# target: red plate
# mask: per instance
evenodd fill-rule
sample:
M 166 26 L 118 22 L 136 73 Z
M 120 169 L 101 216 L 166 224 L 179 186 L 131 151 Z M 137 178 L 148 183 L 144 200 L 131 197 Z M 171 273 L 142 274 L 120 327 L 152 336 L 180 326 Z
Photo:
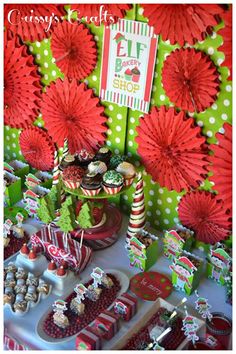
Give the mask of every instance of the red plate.
M 170 295 L 172 291 L 172 284 L 170 279 L 166 276 L 157 272 L 142 272 L 138 274 L 131 278 L 130 283 L 130 289 L 135 295 L 144 300 L 150 301 L 154 301 L 160 297 L 164 299 Z

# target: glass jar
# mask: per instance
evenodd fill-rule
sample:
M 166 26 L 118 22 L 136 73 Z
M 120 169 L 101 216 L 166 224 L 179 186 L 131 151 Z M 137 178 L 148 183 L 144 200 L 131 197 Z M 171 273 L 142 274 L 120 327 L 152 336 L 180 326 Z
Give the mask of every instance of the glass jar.
M 218 312 L 213 312 L 211 321 L 210 322 L 207 318 L 206 324 L 207 328 L 207 333 L 212 334 L 222 345 L 224 349 L 228 349 L 231 339 L 232 327 L 232 323 L 231 319 L 230 319 L 222 313 Z

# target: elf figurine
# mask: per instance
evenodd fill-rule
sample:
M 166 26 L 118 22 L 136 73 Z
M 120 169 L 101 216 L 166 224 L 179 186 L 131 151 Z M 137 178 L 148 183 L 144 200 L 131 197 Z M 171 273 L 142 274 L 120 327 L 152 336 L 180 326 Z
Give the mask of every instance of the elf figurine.
M 180 290 L 184 291 L 185 293 L 185 287 L 191 288 L 192 284 L 191 285 L 190 279 L 193 275 L 194 271 L 198 270 L 197 269 L 193 264 L 187 257 L 183 256 L 179 257 L 176 261 L 175 259 L 175 264 L 171 265 L 170 268 L 173 271 L 172 276 L 172 280 L 173 278 L 173 273 L 174 273 L 176 277 L 175 276 L 176 279 L 173 285 Z
M 130 245 L 129 256 L 131 266 L 137 267 L 138 268 L 142 271 L 144 271 L 144 268 L 143 261 L 145 261 L 146 257 L 143 251 L 145 249 L 145 245 L 140 242 L 136 237 L 132 237 L 130 241 Z
M 165 256 L 169 258 L 169 259 L 173 259 L 179 256 L 183 248 L 184 242 L 184 241 L 175 230 L 170 230 L 172 231 L 166 231 L 164 239 L 164 252 Z
M 212 249 L 210 250 L 209 261 L 211 266 L 211 270 L 208 273 L 209 277 L 216 281 L 217 282 L 222 284 L 223 285 L 225 281 L 224 280 L 225 276 L 229 270 L 230 266 L 231 258 L 229 254 L 222 248 L 218 248 L 216 249 Z

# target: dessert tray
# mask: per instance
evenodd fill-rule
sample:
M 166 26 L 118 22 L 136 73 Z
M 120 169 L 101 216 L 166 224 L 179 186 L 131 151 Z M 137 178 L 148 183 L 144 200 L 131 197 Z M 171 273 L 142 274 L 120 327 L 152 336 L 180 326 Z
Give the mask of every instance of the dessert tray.
M 44 329 L 44 325 L 46 320 L 52 311 L 52 307 L 49 310 L 45 312 L 39 321 L 37 326 L 36 328 L 36 332 L 40 339 L 48 343 L 52 343 L 53 344 L 57 343 L 61 343 L 69 341 L 74 338 L 76 338 L 77 334 L 81 331 L 82 328 L 78 329 L 78 331 L 77 331 L 71 335 L 62 338 L 58 338 L 52 337 L 47 334 Z M 127 290 L 129 286 L 129 278 L 122 272 L 114 269 L 110 269 L 108 270 L 104 270 L 105 273 L 109 276 L 113 276 L 119 283 L 119 289 L 115 295 L 114 293 L 114 300 L 105 308 L 100 310 L 110 309 L 112 306 L 116 298 Z M 73 290 L 69 289 L 71 290 L 65 295 L 63 296 L 64 300 L 68 299 L 72 294 L 73 296 Z M 85 284 L 90 283 L 91 279 L 92 278 L 85 278 L 87 279 L 83 280 L 83 284 Z M 94 314 L 93 318 L 89 322 L 85 324 L 85 326 L 91 322 L 96 318 L 97 314 Z M 98 299 L 94 304 L 98 301 L 99 303 Z

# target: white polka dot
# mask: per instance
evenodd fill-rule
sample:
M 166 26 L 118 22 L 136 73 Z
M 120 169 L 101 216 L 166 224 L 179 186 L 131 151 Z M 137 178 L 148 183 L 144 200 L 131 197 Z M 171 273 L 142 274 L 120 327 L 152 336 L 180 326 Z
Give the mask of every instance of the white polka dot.
M 161 188 L 158 189 L 160 190 L 158 190 L 160 194 L 163 194 L 164 192 L 165 191 Z
M 12 155 L 15 159 L 17 155 L 16 154 L 16 153 L 13 153 Z
M 156 182 L 151 179 L 151 181 L 150 181 L 153 186 L 155 183 Z
M 112 130 L 110 129 L 108 129 L 107 132 L 108 135 L 111 135 L 112 134 Z
M 14 142 L 12 145 L 13 148 L 16 148 L 16 144 Z
M 140 162 L 139 161 L 135 161 L 135 166 L 139 167 L 140 166 Z
M 160 95 L 160 100 L 163 101 L 165 100 L 165 95 Z
M 115 149 L 114 151 L 117 156 L 120 152 L 119 149 Z
M 153 196 L 154 194 L 154 190 L 150 190 L 149 193 L 149 194 Z
M 110 111 L 113 111 L 114 107 L 111 105 L 109 105 L 108 108 Z
M 10 130 L 10 127 L 8 126 L 6 126 L 6 130 Z
M 201 121 L 199 121 L 197 122 L 198 126 L 202 127 L 203 126 L 203 122 Z
M 33 52 L 33 48 L 34 47 L 30 46 L 29 47 L 30 52 Z
M 111 146 L 111 141 L 107 140 L 106 143 L 106 145 Z
M 56 59 L 54 58 L 52 58 L 51 62 L 52 60 L 52 63 L 55 63 Z
M 164 223 L 167 224 L 169 224 L 169 220 L 168 219 L 164 219 Z
M 225 132 L 225 130 L 222 126 L 219 130 L 220 133 L 224 134 Z
M 211 37 L 213 39 L 215 39 L 217 36 L 216 32 L 212 32 Z
M 120 143 L 120 139 L 121 138 L 117 137 L 115 138 L 115 142 L 119 144 Z
M 130 120 L 131 123 L 135 123 L 135 118 L 133 117 L 131 117 Z
M 160 210 L 157 209 L 156 212 L 156 213 L 159 217 L 161 214 Z
M 97 76 L 93 75 L 92 78 L 93 81 L 97 81 Z
M 48 75 L 46 73 L 44 76 L 45 81 L 46 80 L 48 80 Z
M 99 37 L 98 36 L 94 36 L 95 41 L 99 41 Z
M 46 43 L 48 43 L 48 38 L 45 38 L 44 41 Z
M 113 121 L 111 117 L 109 117 L 108 120 L 109 123 L 113 123 L 111 122 Z
M 38 127 L 42 127 L 42 123 L 40 122 L 37 123 Z
M 179 201 L 181 200 L 181 196 L 177 196 L 176 200 L 177 198 L 177 201 Z
M 226 98 L 223 102 L 224 106 L 229 106 L 230 105 L 230 101 L 227 99 Z
M 48 63 L 46 61 L 44 64 L 45 69 L 46 68 L 48 68 Z
M 210 123 L 213 124 L 215 123 L 215 118 L 214 117 L 210 117 L 209 120 Z
M 208 50 L 208 54 L 210 55 L 214 54 L 214 48 L 213 47 L 209 47 Z
M 207 131 L 206 135 L 209 137 L 212 137 L 213 135 L 212 131 Z
M 6 136 L 6 140 L 8 140 L 9 142 L 10 138 L 9 136 L 8 136 Z
M 154 93 L 156 91 L 156 87 L 157 86 L 153 85 L 152 90 Z
M 40 60 L 41 58 L 40 54 L 37 54 L 36 57 L 36 59 Z
M 48 50 L 44 50 L 44 55 L 47 56 L 48 54 Z
M 223 120 L 227 120 L 228 118 L 227 114 L 223 113 L 221 116 L 221 117 Z
M 12 133 L 12 137 L 15 138 L 16 138 L 16 134 L 14 133 Z
M 215 103 L 210 107 L 214 110 L 217 110 L 218 108 L 217 104 Z
M 177 223 L 179 222 L 179 219 L 178 218 L 174 218 L 174 222 Z
M 141 6 L 138 10 L 138 14 L 141 15 L 143 15 L 144 10 Z
M 133 146 L 133 142 L 131 141 L 129 141 L 128 144 L 131 148 Z
M 157 199 L 157 201 L 158 205 L 162 205 L 162 200 L 161 199 Z
M 56 71 L 54 69 L 52 72 L 52 76 L 56 76 Z
M 122 115 L 121 114 L 117 114 L 117 119 L 120 120 L 122 119 Z
M 224 60 L 221 58 L 220 58 L 217 60 L 217 64 L 220 66 L 223 62 Z
M 7 150 L 10 150 L 10 146 L 8 145 L 6 146 Z
M 155 220 L 154 223 L 155 225 L 159 225 L 161 223 L 157 220 Z
M 120 132 L 122 130 L 121 126 L 116 126 L 116 131 Z
M 169 203 L 172 203 L 172 198 L 169 197 L 165 200 Z
M 148 206 L 153 206 L 153 202 L 152 201 L 148 201 Z
M 126 200 L 128 200 L 128 196 L 127 195 L 123 195 L 123 198 Z
M 129 132 L 130 135 L 133 135 L 134 134 L 134 130 L 132 129 L 130 129 Z
M 226 87 L 226 91 L 229 92 L 233 91 L 232 90 L 232 89 L 231 85 L 227 85 Z
M 36 42 L 36 46 L 39 47 L 41 46 L 41 43 L 37 41 Z
M 170 214 L 170 209 L 168 208 L 166 208 L 165 211 L 167 214 Z
M 147 215 L 150 216 L 152 216 L 152 213 L 149 211 L 147 211 Z

